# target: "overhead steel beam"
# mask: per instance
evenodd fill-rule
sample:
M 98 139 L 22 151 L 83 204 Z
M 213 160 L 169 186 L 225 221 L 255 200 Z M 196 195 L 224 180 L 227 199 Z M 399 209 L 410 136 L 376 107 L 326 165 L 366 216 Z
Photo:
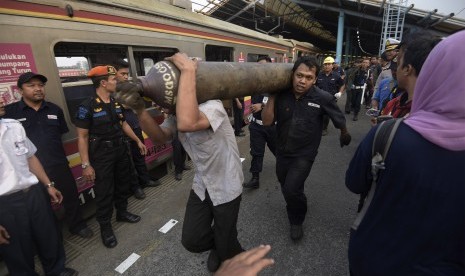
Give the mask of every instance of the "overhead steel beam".
M 362 18 L 378 22 L 382 22 L 384 18 L 381 18 L 378 16 L 371 15 L 356 11 L 349 10 L 344 8 L 338 8 L 322 4 L 321 4 L 299 0 L 289 0 L 292 2 L 299 5 L 312 7 L 315 8 L 323 9 L 339 13 L 342 9 L 345 13 L 345 14 Z M 448 36 L 449 34 L 442 32 L 434 30 L 435 31 L 429 31 L 431 32 L 435 35 L 442 36 Z M 417 25 L 409 24 L 405 23 L 403 27 L 412 28 L 418 27 Z
M 409 12 L 414 6 L 414 4 L 412 4 L 405 10 L 404 14 L 405 13 L 406 16 Z
M 431 11 L 420 20 L 416 22 L 418 23 L 416 24 L 421 24 L 427 20 L 431 18 L 431 16 L 437 12 L 439 10 L 435 9 Z
M 239 11 L 238 12 L 227 19 L 224 21 L 229 22 L 240 15 L 241 14 L 256 4 L 259 0 L 253 0 L 255 1 L 251 2 L 245 7 Z
M 383 0 L 381 4 L 380 8 L 378 12 L 378 15 L 380 15 L 384 9 L 384 7 L 386 0 Z
M 454 16 L 455 14 L 453 13 L 448 14 L 450 15 L 446 15 L 441 18 L 435 22 L 428 26 L 431 27 L 432 27 L 443 22 L 444 21 Z

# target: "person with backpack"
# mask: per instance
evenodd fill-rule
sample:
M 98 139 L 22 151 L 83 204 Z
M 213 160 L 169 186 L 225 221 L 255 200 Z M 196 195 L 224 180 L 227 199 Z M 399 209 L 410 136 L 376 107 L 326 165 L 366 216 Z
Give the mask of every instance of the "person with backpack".
M 386 124 L 373 128 L 359 146 L 350 164 L 346 174 L 346 186 L 356 194 L 370 192 L 364 206 L 352 229 L 349 244 L 349 275 L 465 275 L 465 173 L 464 169 L 465 159 L 465 98 L 465 80 L 462 73 L 465 69 L 465 64 L 456 56 L 465 56 L 465 50 L 460 43 L 465 41 L 465 32 L 461 31 L 447 38 L 434 47 L 423 65 L 415 87 L 410 115 L 393 130 L 384 134 L 393 138 L 388 142 L 377 153 L 382 153 L 382 162 L 372 164 L 375 133 Z M 403 62 L 401 57 L 397 74 L 404 72 L 399 68 Z M 372 187 L 372 178 L 377 178 L 376 185 Z M 376 168 L 380 170 L 372 176 L 371 171 Z M 446 66 L 455 70 L 443 70 Z

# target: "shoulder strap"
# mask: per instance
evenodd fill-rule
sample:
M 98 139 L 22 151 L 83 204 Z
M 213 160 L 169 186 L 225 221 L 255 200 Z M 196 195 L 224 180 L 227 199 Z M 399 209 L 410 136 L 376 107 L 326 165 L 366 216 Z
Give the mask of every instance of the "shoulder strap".
M 398 127 L 403 120 L 403 117 L 398 119 L 393 119 L 385 121 L 381 124 L 376 131 L 373 142 L 372 151 L 372 170 L 371 172 L 373 177 L 372 184 L 369 191 L 365 202 L 362 208 L 354 222 L 351 229 L 357 230 L 367 211 L 369 207 L 374 196 L 377 184 L 378 176 L 378 171 L 381 169 L 385 169 L 385 165 L 384 161 L 386 157 Z

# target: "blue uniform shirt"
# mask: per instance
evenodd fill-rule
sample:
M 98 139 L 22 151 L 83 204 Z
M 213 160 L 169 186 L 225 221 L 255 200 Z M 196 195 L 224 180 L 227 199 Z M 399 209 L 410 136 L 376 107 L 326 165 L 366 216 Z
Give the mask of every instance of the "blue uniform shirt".
M 336 71 L 331 71 L 327 76 L 325 72 L 320 72 L 318 76 L 316 85 L 321 89 L 333 95 L 339 92 L 339 89 L 343 86 L 344 82 L 339 73 L 335 72 Z
M 68 162 L 63 146 L 61 138 L 63 134 L 69 131 L 69 130 L 65 121 L 63 112 L 61 108 L 51 102 L 43 101 L 41 106 L 37 111 L 30 107 L 22 100 L 6 106 L 4 117 L 15 119 L 21 122 L 26 132 L 27 136 L 37 148 L 36 155 L 45 168 L 63 164 Z

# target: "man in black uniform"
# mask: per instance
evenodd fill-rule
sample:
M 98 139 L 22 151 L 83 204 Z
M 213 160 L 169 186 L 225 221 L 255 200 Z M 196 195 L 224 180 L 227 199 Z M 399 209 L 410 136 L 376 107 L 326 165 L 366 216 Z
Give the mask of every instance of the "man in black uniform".
M 140 153 L 137 141 L 131 140 L 129 143 L 130 151 L 132 159 L 132 164 L 131 169 L 133 176 L 131 188 L 136 199 L 144 199 L 146 196 L 143 190 L 146 187 L 157 187 L 161 182 L 152 180 L 147 168 L 145 161 L 145 156 Z M 144 141 L 143 135 L 139 123 L 137 116 L 131 109 L 124 108 L 123 111 L 126 121 L 129 125 L 140 141 Z M 114 65 L 115 69 L 117 70 L 116 77 L 118 83 L 127 82 L 129 78 L 129 64 L 123 60 L 118 60 Z
M 251 104 L 250 108 L 252 113 L 249 115 L 250 121 L 249 127 L 250 139 L 250 152 L 252 157 L 250 171 L 252 174 L 252 179 L 248 182 L 243 184 L 243 188 L 259 188 L 259 173 L 262 171 L 263 161 L 265 150 L 265 145 L 267 145 L 271 152 L 275 155 L 276 143 L 276 129 L 274 124 L 270 126 L 264 126 L 261 117 L 261 112 L 268 99 L 268 96 L 262 95 L 253 95 L 251 98 Z M 257 61 L 259 63 L 272 63 L 270 56 L 260 56 Z
M 83 238 L 89 238 L 93 236 L 92 230 L 88 228 L 82 216 L 79 203 L 77 185 L 69 167 L 69 164 L 63 146 L 61 138 L 63 134 L 69 132 L 62 109 L 53 103 L 45 101 L 45 87 L 47 80 L 45 76 L 31 72 L 23 73 L 18 79 L 17 85 L 22 96 L 21 100 L 5 107 L 6 115 L 3 117 L 15 119 L 21 122 L 25 130 L 28 137 L 37 148 L 36 156 L 40 161 L 46 173 L 52 181 L 56 183 L 57 187 L 63 194 L 63 203 L 65 210 L 65 217 L 70 232 Z
M 370 62 L 368 58 L 364 58 L 360 67 L 355 73 L 353 83 L 351 88 L 352 98 L 352 102 L 351 107 L 354 112 L 353 121 L 358 121 L 358 115 L 360 111 L 362 96 L 366 91 L 370 88 L 372 77 L 368 69 Z
M 91 78 L 97 93 L 79 105 L 75 119 L 78 135 L 78 144 L 85 180 L 95 182 L 94 188 L 97 206 L 96 218 L 100 225 L 101 235 L 103 243 L 107 248 L 113 248 L 118 244 L 111 225 L 111 219 L 113 211 L 113 201 L 117 211 L 116 220 L 133 223 L 140 221 L 140 217 L 127 211 L 127 199 L 130 194 L 131 175 L 130 156 L 123 137 L 123 132 L 133 140 L 137 141 L 141 154 L 145 155 L 146 147 L 134 133 L 125 120 L 121 105 L 113 99 L 112 95 L 116 89 L 116 69 L 111 66 L 97 66 L 90 70 L 87 76 Z
M 338 107 L 334 96 L 314 86 L 319 68 L 317 61 L 314 57 L 305 56 L 299 58 L 294 65 L 292 79 L 293 88 L 270 97 L 262 112 L 262 118 L 264 125 L 272 125 L 276 120 L 277 136 L 277 151 L 276 172 L 287 206 L 288 217 L 291 225 L 290 232 L 291 239 L 295 241 L 301 239 L 303 235 L 302 225 L 307 211 L 307 201 L 304 191 L 304 183 L 310 172 L 320 144 L 323 127 L 323 115 L 329 115 L 335 127 L 341 129 L 340 142 L 341 147 L 350 143 L 351 137 L 346 128 L 345 117 Z
M 344 90 L 344 82 L 342 77 L 337 70 L 333 70 L 333 65 L 335 62 L 332 57 L 326 57 L 323 63 L 323 70 L 318 75 L 317 81 L 316 85 L 321 89 L 333 95 L 338 99 L 340 98 Z M 324 115 L 323 120 L 323 128 L 322 135 L 325 136 L 328 132 L 327 128 L 329 123 L 329 117 L 326 115 Z

